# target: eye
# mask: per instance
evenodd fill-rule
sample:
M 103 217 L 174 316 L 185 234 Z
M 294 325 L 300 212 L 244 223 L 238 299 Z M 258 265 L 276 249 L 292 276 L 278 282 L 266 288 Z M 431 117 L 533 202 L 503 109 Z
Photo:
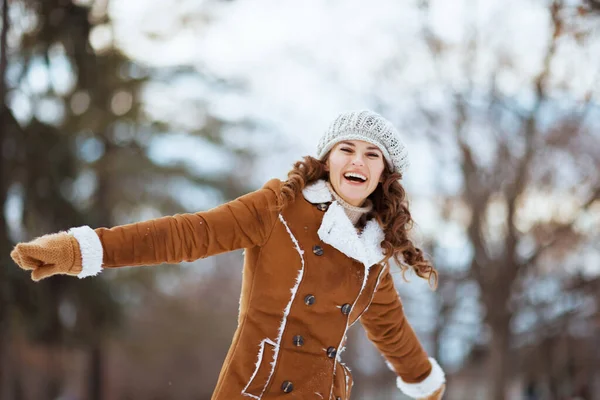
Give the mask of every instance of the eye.
M 351 153 L 352 151 L 352 149 L 346 147 L 342 147 L 341 149 L 340 147 L 340 150 L 347 153 Z
M 379 156 L 379 154 L 377 153 L 368 153 L 367 156 L 373 158 L 378 158 Z

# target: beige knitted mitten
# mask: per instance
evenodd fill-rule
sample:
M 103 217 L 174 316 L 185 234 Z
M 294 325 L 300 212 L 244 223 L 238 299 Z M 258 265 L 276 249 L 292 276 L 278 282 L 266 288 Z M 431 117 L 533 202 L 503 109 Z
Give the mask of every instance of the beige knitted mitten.
M 17 244 L 10 255 L 15 262 L 23 269 L 28 270 L 32 270 L 32 280 L 37 281 L 56 274 L 64 274 L 76 276 L 82 271 L 82 257 L 80 247 L 76 238 L 65 232 L 61 232 L 42 236 L 29 242 Z

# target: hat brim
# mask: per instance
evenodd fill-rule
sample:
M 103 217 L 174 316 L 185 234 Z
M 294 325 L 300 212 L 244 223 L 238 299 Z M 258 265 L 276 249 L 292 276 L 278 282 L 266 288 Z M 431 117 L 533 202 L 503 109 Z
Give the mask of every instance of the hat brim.
M 357 140 L 363 141 L 377 146 L 382 153 L 387 163 L 389 168 L 393 171 L 395 170 L 392 160 L 389 153 L 385 147 L 380 143 L 364 136 L 364 134 L 356 133 L 351 132 L 353 131 L 349 131 L 343 133 L 339 136 L 329 142 L 325 145 L 321 151 L 317 156 L 322 162 L 324 158 L 333 147 L 337 144 L 344 141 Z

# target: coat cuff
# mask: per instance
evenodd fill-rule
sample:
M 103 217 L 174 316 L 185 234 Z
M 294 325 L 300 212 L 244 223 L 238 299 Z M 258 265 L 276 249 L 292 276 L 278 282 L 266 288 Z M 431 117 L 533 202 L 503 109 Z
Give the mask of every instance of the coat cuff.
M 413 398 L 423 398 L 431 395 L 445 383 L 445 374 L 435 359 L 429 358 L 432 369 L 429 375 L 423 381 L 416 383 L 405 383 L 399 376 L 397 379 L 397 386 L 403 393 Z
M 102 268 L 103 252 L 102 245 L 98 236 L 95 231 L 88 226 L 82 226 L 80 227 L 72 228 L 67 232 L 72 235 L 73 235 L 78 242 L 80 247 L 82 260 L 82 271 L 77 276 L 80 278 L 84 278 L 90 276 L 94 276 L 101 272 Z

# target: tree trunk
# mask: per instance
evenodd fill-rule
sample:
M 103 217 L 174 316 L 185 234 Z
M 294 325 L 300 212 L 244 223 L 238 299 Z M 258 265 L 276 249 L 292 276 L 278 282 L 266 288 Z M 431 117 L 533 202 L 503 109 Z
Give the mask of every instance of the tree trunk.
M 15 374 L 12 378 L 9 384 L 10 392 L 11 393 L 9 398 L 11 399 L 18 400 L 23 400 L 24 397 L 22 383 L 21 383 L 19 374 Z
M 504 400 L 508 398 L 506 391 L 509 381 L 510 357 L 510 331 L 509 320 L 505 320 L 494 324 L 492 327 L 492 332 L 489 365 L 489 379 L 491 391 L 490 399 L 497 400 Z
M 0 399 L 23 400 L 24 396 L 23 384 L 20 373 L 21 369 L 20 361 L 19 357 L 20 347 L 14 345 L 14 342 L 9 346 L 11 342 L 11 338 L 7 330 L 4 330 L 1 344 L 3 347 L 2 360 L 2 365 L 0 365 L 4 372 L 0 384 Z
M 7 185 L 5 181 L 6 171 L 6 161 L 0 158 L 0 244 L 0 251 L 2 251 L 2 256 L 0 256 L 0 362 L 0 388 L 4 381 L 7 385 L 10 380 L 10 376 L 8 373 L 8 368 L 10 364 L 8 352 L 9 348 L 8 343 L 9 324 L 8 320 L 9 316 L 9 308 L 10 300 L 9 295 L 8 280 L 6 276 L 6 268 L 11 260 L 7 257 L 11 247 L 8 238 L 7 227 L 3 210 L 5 205 L 7 192 Z M 5 76 L 7 67 L 7 36 L 9 27 L 8 8 L 8 0 L 2 1 L 2 25 L 0 33 L 0 154 L 4 154 L 4 144 L 6 140 L 6 133 L 8 129 L 9 119 L 7 118 L 8 110 L 5 110 L 6 84 L 6 80 Z M 0 398 L 2 394 L 0 391 Z
M 5 76 L 7 67 L 8 60 L 7 51 L 7 36 L 9 28 L 8 4 L 8 0 L 4 0 L 2 3 L 2 29 L 0 33 L 0 104 L 3 108 L 5 106 L 6 88 L 6 80 Z
M 102 400 L 103 396 L 103 390 L 107 385 L 103 371 L 104 371 L 105 356 L 103 353 L 103 343 L 104 339 L 102 335 L 96 335 L 90 349 L 89 366 L 89 400 Z M 106 169 L 104 164 L 98 169 L 98 185 L 95 196 L 96 200 L 95 214 L 97 219 L 93 222 L 98 226 L 112 226 L 112 213 L 109 207 L 110 202 L 109 199 L 111 191 L 110 174 Z M 110 159 L 109 154 L 115 150 L 115 146 L 107 138 L 112 134 L 109 127 L 102 137 L 105 148 L 105 159 Z M 106 97 L 102 93 L 101 97 Z
M 89 369 L 90 367 L 89 380 L 89 400 L 102 400 L 103 396 L 103 365 L 102 350 L 99 339 L 92 346 L 90 350 Z

